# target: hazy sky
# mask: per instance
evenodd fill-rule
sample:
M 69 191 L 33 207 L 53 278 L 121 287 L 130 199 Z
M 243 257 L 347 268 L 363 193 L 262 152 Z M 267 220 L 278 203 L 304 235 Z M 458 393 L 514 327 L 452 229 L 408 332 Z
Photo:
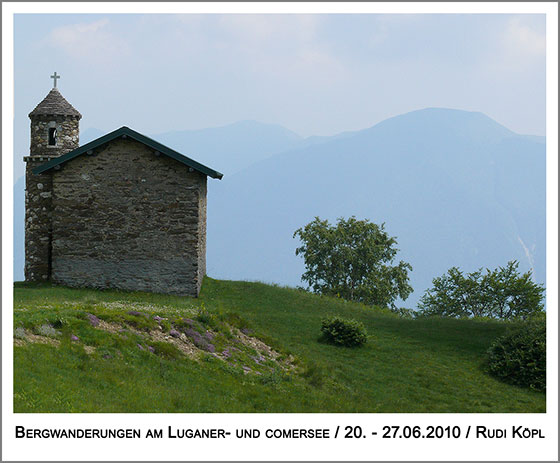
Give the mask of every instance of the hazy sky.
M 281 125 L 303 135 L 326 135 L 365 128 L 391 116 L 426 107 L 442 107 L 480 111 L 518 133 L 545 135 L 545 15 L 432 14 L 274 15 L 237 14 L 231 15 L 179 15 L 19 14 L 15 16 L 15 157 L 20 158 L 29 152 L 29 113 L 51 90 L 53 70 L 62 76 L 57 85 L 67 100 L 82 113 L 81 131 L 94 127 L 107 132 L 124 125 L 146 134 L 223 125 L 246 119 Z M 16 161 L 16 177 L 23 172 Z

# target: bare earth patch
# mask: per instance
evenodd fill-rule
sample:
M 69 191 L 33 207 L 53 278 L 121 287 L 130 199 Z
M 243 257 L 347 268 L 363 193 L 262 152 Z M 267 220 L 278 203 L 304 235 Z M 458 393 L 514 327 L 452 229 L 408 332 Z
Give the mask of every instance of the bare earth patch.
M 239 329 L 235 328 L 234 331 L 235 336 L 239 339 L 241 343 L 247 346 L 251 347 L 259 352 L 259 353 L 264 354 L 274 359 L 276 359 L 280 354 L 272 349 L 272 348 L 260 340 L 256 338 L 247 335 L 240 331 Z
M 99 319 L 99 323 L 98 328 L 111 333 L 118 333 L 122 328 L 119 324 L 115 323 L 112 323 Z
M 25 329 L 24 337 L 20 338 L 14 338 L 14 345 L 19 346 L 23 346 L 27 342 L 34 343 L 47 344 L 56 346 L 60 346 L 60 341 L 56 339 L 48 337 L 35 334 Z
M 173 345 L 186 355 L 193 358 L 197 358 L 202 351 L 198 349 L 182 332 L 180 337 L 178 338 L 173 337 L 168 334 L 160 330 L 154 330 L 149 333 L 151 339 L 155 341 L 168 343 Z
M 138 330 L 130 325 L 126 324 L 126 330 L 131 332 L 144 338 L 149 345 L 150 340 L 171 344 L 178 348 L 183 354 L 193 358 L 198 357 L 201 352 L 183 333 L 179 338 L 172 337 L 161 329 L 152 330 L 148 333 Z M 116 323 L 111 323 L 100 319 L 99 324 L 96 328 L 116 334 L 118 333 L 122 333 L 124 327 Z
M 83 345 L 84 349 L 87 354 L 91 354 L 95 352 L 95 347 L 86 345 Z
M 169 333 L 164 331 L 161 326 L 147 333 L 136 329 L 126 323 L 125 327 L 129 331 L 144 338 L 148 345 L 150 341 L 163 342 L 174 345 L 180 351 L 185 355 L 191 358 L 198 358 L 204 353 L 209 354 L 195 345 L 189 337 L 182 333 L 178 336 L 173 336 Z M 231 328 L 234 335 L 240 343 L 255 350 L 260 357 L 261 361 L 272 360 L 285 371 L 289 371 L 295 368 L 293 356 L 289 356 L 286 360 L 279 360 L 280 354 L 262 341 L 254 337 L 245 334 L 236 328 Z M 120 333 L 124 330 L 121 325 L 104 321 L 100 319 L 99 325 L 96 327 L 112 333 Z M 215 353 L 210 354 L 224 361 L 228 360 L 223 354 Z M 253 372 L 248 366 L 244 373 L 251 373 Z
M 286 371 L 292 370 L 296 367 L 293 363 L 294 359 L 290 355 L 286 360 L 282 361 L 277 360 L 281 354 L 274 350 L 264 342 L 254 337 L 245 334 L 236 328 L 232 328 L 232 331 L 241 343 L 254 349 L 266 359 L 267 357 L 277 363 L 280 367 Z
M 52 338 L 35 334 L 25 329 L 24 337 L 14 337 L 14 345 L 20 347 L 26 345 L 26 343 L 35 343 L 51 345 L 56 347 L 60 346 L 60 340 Z M 91 354 L 96 351 L 94 346 L 83 345 L 84 349 L 87 354 Z
M 166 343 L 174 346 L 187 357 L 198 359 L 204 354 L 210 354 L 223 361 L 227 361 L 229 356 L 225 354 L 226 349 L 221 353 L 208 352 L 200 348 L 184 333 L 180 333 L 173 329 L 168 333 L 159 325 L 148 333 L 137 329 L 128 323 L 122 324 L 110 322 L 95 317 L 96 324 L 92 327 L 117 335 L 122 335 L 126 332 L 132 333 L 142 338 L 149 345 L 151 341 Z M 285 371 L 289 371 L 295 368 L 293 356 L 280 360 L 281 354 L 262 341 L 246 334 L 236 328 L 231 327 L 231 332 L 234 336 L 235 341 L 256 351 L 257 355 L 252 357 L 253 361 L 258 365 L 262 365 L 263 362 L 272 361 Z M 26 330 L 18 333 L 14 338 L 14 346 L 22 346 L 29 342 L 47 344 L 59 347 L 60 341 L 54 338 L 35 334 L 30 331 Z M 96 350 L 94 346 L 83 345 L 86 354 L 93 354 Z M 244 373 L 262 374 L 244 365 Z M 213 332 L 208 330 L 211 339 L 217 335 Z M 237 350 L 233 345 L 228 349 Z M 120 304 L 118 308 L 122 308 Z

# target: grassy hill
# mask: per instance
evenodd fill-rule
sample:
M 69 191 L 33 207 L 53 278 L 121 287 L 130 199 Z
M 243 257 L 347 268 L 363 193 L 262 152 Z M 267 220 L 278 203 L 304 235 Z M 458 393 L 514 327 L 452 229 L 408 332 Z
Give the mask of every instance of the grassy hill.
M 505 323 L 442 319 L 408 320 L 361 305 L 284 288 L 255 283 L 212 280 L 207 277 L 199 299 L 142 293 L 84 290 L 16 283 L 14 301 L 14 411 L 19 412 L 427 412 L 545 412 L 545 394 L 501 383 L 483 372 L 484 354 L 493 340 L 508 329 Z M 362 320 L 371 337 L 364 347 L 352 349 L 337 347 L 318 342 L 321 319 L 330 313 Z

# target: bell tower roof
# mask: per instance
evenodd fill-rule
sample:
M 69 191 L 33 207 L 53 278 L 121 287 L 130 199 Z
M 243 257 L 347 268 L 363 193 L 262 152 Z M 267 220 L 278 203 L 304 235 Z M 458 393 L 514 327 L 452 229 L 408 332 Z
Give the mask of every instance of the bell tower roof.
M 79 120 L 83 116 L 64 98 L 56 87 L 53 87 L 46 97 L 36 106 L 34 110 L 29 113 L 30 118 L 37 116 L 66 116 L 77 117 Z

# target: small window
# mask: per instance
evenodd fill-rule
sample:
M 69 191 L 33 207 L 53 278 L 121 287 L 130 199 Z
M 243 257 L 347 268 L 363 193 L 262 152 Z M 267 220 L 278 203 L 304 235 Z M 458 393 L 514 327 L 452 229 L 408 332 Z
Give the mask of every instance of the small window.
M 51 146 L 56 146 L 57 142 L 57 132 L 56 128 L 49 128 L 48 131 L 48 145 Z

